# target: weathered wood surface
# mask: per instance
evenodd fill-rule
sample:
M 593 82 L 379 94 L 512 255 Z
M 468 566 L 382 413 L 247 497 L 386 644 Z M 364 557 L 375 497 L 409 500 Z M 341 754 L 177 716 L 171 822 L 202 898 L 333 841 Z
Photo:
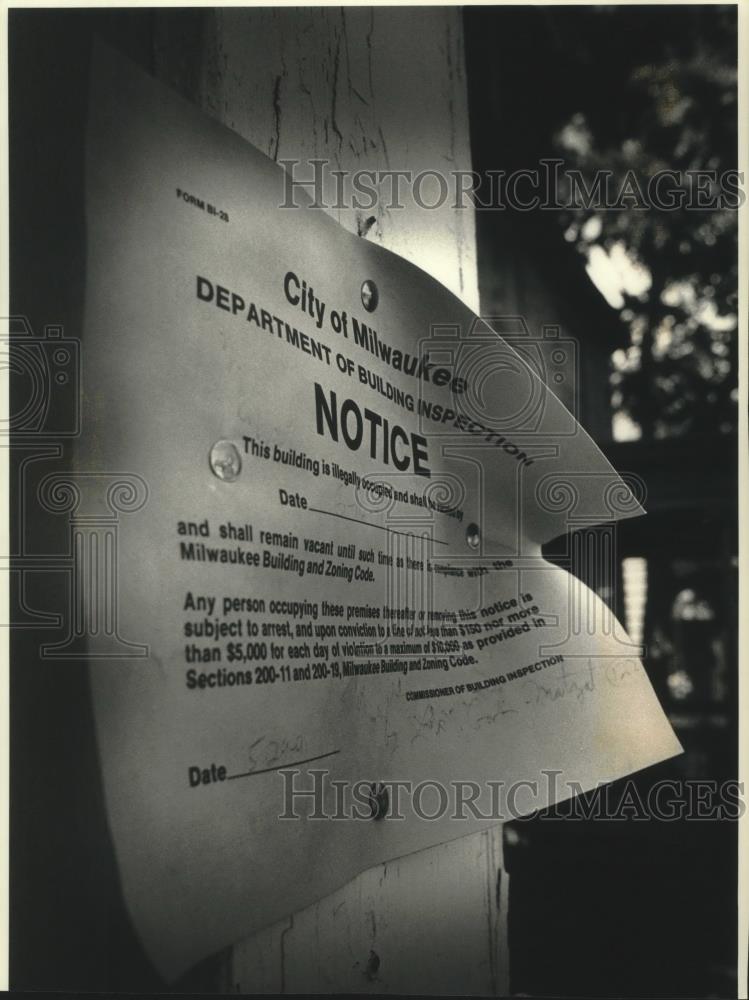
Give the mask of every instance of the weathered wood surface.
M 447 8 L 322 8 L 267 9 L 225 8 L 207 12 L 201 25 L 185 33 L 186 21 L 164 12 L 157 21 L 156 72 L 275 160 L 325 158 L 335 170 L 467 171 L 471 167 L 460 12 Z M 407 203 L 405 209 L 388 209 L 390 184 L 384 181 L 382 203 L 369 212 L 351 208 L 331 209 L 330 214 L 347 228 L 389 248 L 429 272 L 476 309 L 478 297 L 473 211 L 454 209 L 452 196 L 432 211 Z M 437 200 L 435 187 L 424 182 L 423 201 Z
M 334 170 L 469 170 L 471 166 L 460 13 L 454 8 L 411 9 L 378 8 L 234 9 L 210 10 L 196 20 L 163 11 L 156 20 L 155 67 L 157 74 L 276 160 L 325 158 Z M 327 898 L 227 950 L 219 962 L 218 987 L 233 992 L 350 992 L 448 994 L 507 994 L 507 877 L 502 867 L 500 827 L 373 867 Z M 470 210 L 456 211 L 449 198 L 442 207 L 427 211 L 412 204 L 391 211 L 381 204 L 369 211 L 335 207 L 329 211 L 344 227 L 392 250 L 429 272 L 477 310 L 478 298 L 474 221 Z
M 230 990 L 256 992 L 323 993 L 388 993 L 442 995 L 507 995 L 507 958 L 505 946 L 507 898 L 507 877 L 501 865 L 501 832 L 498 827 L 484 833 L 464 838 L 372 868 L 329 897 L 234 947 L 229 953 L 226 984 Z

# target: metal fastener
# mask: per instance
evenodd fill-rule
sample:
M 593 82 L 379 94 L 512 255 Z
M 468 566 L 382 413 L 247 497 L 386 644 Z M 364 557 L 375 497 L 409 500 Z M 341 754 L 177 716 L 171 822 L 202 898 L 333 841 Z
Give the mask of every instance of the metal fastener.
M 369 795 L 371 806 L 371 818 L 376 820 L 381 819 L 386 815 L 389 807 L 389 792 L 385 785 L 378 783 L 374 783 L 370 785 L 370 791 Z
M 373 280 L 367 279 L 363 283 L 361 287 L 361 297 L 362 303 L 366 311 L 370 312 L 374 312 L 378 304 L 379 298 L 379 293 L 376 285 Z
M 240 454 L 233 442 L 226 440 L 219 440 L 212 446 L 209 456 L 209 461 L 211 469 L 218 478 L 224 481 L 231 482 L 237 479 L 240 473 L 242 465 Z
M 469 546 L 474 549 L 478 548 L 480 543 L 480 531 L 478 525 L 473 523 L 468 526 L 466 532 L 466 539 Z

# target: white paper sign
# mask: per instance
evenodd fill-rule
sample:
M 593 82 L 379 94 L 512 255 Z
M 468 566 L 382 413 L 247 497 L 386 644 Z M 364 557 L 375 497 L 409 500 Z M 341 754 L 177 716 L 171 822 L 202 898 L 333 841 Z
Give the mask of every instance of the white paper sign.
M 79 510 L 79 582 L 87 616 L 93 694 L 108 812 L 127 904 L 147 949 L 164 974 L 172 978 L 201 957 L 329 893 L 369 866 L 496 823 L 489 792 L 526 811 L 570 794 L 563 781 L 587 789 L 664 759 L 680 750 L 630 642 L 595 595 L 540 557 L 540 546 L 571 527 L 640 514 L 638 502 L 575 420 L 517 354 L 444 288 L 416 267 L 346 232 L 320 210 L 284 208 L 284 173 L 260 152 L 109 52 L 99 52 L 94 62 L 87 153 L 87 292 L 82 358 L 86 408 L 76 472 L 89 491 Z M 392 781 L 425 783 L 415 811 L 407 794 L 401 799 L 402 818 L 374 818 Z M 453 819 L 455 781 L 481 785 L 480 813 Z M 90 540 L 91 511 L 100 518 L 115 510 L 117 530 Z M 104 574 L 107 598 L 93 603 L 91 575 Z M 290 790 L 318 790 L 318 797 L 290 797 Z M 557 790 L 543 772 L 559 772 Z

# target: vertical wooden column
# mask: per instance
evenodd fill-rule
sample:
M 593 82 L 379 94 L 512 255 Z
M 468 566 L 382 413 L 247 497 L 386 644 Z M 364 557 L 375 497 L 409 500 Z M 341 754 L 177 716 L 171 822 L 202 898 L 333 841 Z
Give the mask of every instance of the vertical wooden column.
M 275 160 L 301 160 L 300 176 L 312 176 L 303 164 L 313 158 L 327 158 L 335 171 L 376 170 L 446 171 L 471 169 L 461 15 L 457 8 L 290 8 L 217 8 L 201 15 L 201 21 L 163 10 L 156 18 L 155 69 L 158 75 Z M 461 297 L 472 309 L 479 309 L 473 211 L 455 210 L 453 196 L 436 209 L 420 209 L 405 198 L 406 209 L 386 209 L 390 185 L 384 185 L 382 202 L 370 211 L 332 207 L 329 213 L 349 230 L 377 242 L 423 268 Z M 436 199 L 425 183 L 424 200 Z
M 244 9 L 234 8 L 191 14 L 162 11 L 155 17 L 154 64 L 158 75 L 276 160 L 301 160 L 300 176 L 310 176 L 306 165 L 311 158 L 328 158 L 334 170 L 471 170 L 461 14 L 456 8 L 350 8 Z M 502 865 L 500 827 L 372 868 L 331 896 L 229 949 L 220 959 L 216 987 L 231 992 L 353 992 L 492 995 L 508 993 L 507 928 L 507 877 Z M 369 212 L 343 206 L 329 211 L 345 228 L 392 250 L 426 270 L 477 311 L 478 297 L 474 220 L 469 209 L 456 210 L 450 197 L 439 209 L 421 209 L 405 198 L 407 208 L 389 210 L 382 201 Z

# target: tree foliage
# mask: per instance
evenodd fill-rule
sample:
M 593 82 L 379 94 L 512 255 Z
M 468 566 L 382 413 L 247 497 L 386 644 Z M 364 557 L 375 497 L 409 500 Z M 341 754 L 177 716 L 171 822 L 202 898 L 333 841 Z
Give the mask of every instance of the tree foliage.
M 735 7 L 623 7 L 588 7 L 576 18 L 556 17 L 553 43 L 558 59 L 575 59 L 578 78 L 588 77 L 588 86 L 575 87 L 573 112 L 568 104 L 565 121 L 557 118 L 552 141 L 555 152 L 592 184 L 597 171 L 613 170 L 613 189 L 631 194 L 621 199 L 627 210 L 587 207 L 580 201 L 560 214 L 565 234 L 589 260 L 594 253 L 626 257 L 640 277 L 640 287 L 621 289 L 620 318 L 628 327 L 629 347 L 613 354 L 612 397 L 614 409 L 626 414 L 640 427 L 643 437 L 734 430 L 736 422 L 737 342 L 737 213 L 734 206 L 695 208 L 694 172 L 704 172 L 703 192 L 709 194 L 711 171 L 717 184 L 737 165 L 737 44 Z M 650 178 L 664 170 L 678 171 L 685 194 L 682 208 L 637 207 L 638 196 L 626 179 L 636 178 L 644 191 Z

